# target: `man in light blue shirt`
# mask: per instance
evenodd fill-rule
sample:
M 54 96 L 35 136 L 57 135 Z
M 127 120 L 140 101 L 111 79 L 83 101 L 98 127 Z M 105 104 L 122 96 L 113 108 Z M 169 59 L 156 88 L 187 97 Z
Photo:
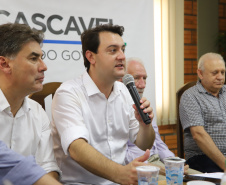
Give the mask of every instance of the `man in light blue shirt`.
M 0 185 L 1 185 L 5 183 L 6 185 L 7 181 L 14 185 L 29 185 L 33 184 L 38 185 L 49 185 L 53 184 L 56 185 L 60 185 L 60 183 L 50 176 L 45 174 L 47 173 L 41 168 L 41 167 L 37 165 L 33 156 L 29 156 L 25 157 L 11 150 L 1 141 L 0 142 Z

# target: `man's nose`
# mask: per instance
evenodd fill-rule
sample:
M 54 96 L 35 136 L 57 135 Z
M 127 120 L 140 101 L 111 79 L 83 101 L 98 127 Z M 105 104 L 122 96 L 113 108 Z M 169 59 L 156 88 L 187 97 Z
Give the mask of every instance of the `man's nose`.
M 46 71 L 47 69 L 47 67 L 44 61 L 41 59 L 40 64 L 39 71 Z
M 223 73 L 219 73 L 217 76 L 217 79 L 221 79 L 220 80 L 225 78 L 225 73 L 221 74 Z
M 146 87 L 146 81 L 142 78 L 138 80 L 137 83 L 137 87 L 143 89 Z
M 125 55 L 124 51 L 120 50 L 119 53 L 118 57 L 116 58 L 120 60 L 125 60 Z

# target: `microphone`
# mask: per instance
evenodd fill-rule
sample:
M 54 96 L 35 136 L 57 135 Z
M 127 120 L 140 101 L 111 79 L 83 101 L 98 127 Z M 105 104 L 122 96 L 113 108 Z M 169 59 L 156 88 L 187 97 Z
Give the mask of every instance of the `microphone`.
M 134 79 L 132 75 L 128 74 L 127 74 L 123 76 L 122 80 L 124 84 L 125 84 L 129 91 L 135 104 L 138 111 L 142 119 L 145 124 L 150 124 L 151 122 L 151 120 L 148 114 L 143 112 L 143 109 L 140 108 L 140 97 L 138 92 L 134 83 Z

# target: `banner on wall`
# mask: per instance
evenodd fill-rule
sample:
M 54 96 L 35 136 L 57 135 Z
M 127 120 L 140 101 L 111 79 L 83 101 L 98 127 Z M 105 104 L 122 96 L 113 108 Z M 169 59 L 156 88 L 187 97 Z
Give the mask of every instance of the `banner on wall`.
M 48 69 L 45 73 L 45 79 L 44 83 L 51 82 L 62 82 L 73 78 L 81 74 L 85 71 L 83 61 L 80 34 L 85 30 L 96 26 L 97 25 L 111 23 L 124 26 L 125 30 L 123 37 L 123 39 L 126 44 L 126 57 L 138 57 L 142 59 L 146 68 L 148 74 L 147 85 L 144 95 L 151 101 L 151 105 L 155 107 L 155 76 L 154 55 L 153 2 L 152 0 L 118 0 L 114 1 L 106 0 L 69 0 L 65 1 L 55 0 L 40 0 L 36 2 L 27 0 L 0 0 L 1 4 L 0 15 L 0 24 L 11 22 L 24 23 L 33 28 L 44 31 L 45 35 L 45 39 L 42 47 L 44 60 L 48 68 Z

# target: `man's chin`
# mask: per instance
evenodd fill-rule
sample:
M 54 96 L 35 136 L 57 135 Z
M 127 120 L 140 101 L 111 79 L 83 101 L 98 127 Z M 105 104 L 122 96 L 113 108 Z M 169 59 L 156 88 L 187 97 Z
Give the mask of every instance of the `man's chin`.
M 215 87 L 217 89 L 221 89 L 222 88 L 224 84 L 216 84 Z
M 116 79 L 117 81 L 121 81 L 122 83 L 122 79 L 125 74 L 121 74 L 117 75 Z
M 31 93 L 35 93 L 43 90 L 43 85 L 41 84 L 39 84 L 35 86 L 32 90 L 33 92 Z
M 143 97 L 143 93 L 139 93 L 141 99 Z

